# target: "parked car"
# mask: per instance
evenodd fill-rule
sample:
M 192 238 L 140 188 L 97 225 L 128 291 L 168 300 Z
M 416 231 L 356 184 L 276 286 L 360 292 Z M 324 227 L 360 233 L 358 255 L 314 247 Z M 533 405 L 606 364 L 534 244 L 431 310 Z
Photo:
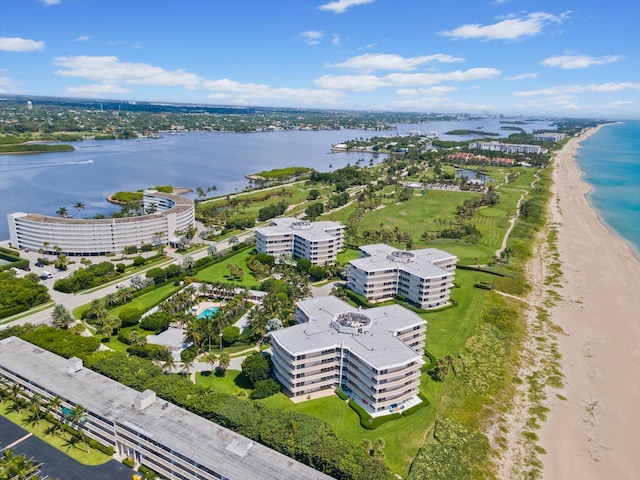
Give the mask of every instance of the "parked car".
M 41 268 L 45 266 L 45 264 L 41 262 L 37 262 L 36 264 L 35 262 L 35 266 Z
M 116 285 L 117 290 L 118 289 L 125 288 L 126 286 L 126 284 L 124 283 L 120 283 Z

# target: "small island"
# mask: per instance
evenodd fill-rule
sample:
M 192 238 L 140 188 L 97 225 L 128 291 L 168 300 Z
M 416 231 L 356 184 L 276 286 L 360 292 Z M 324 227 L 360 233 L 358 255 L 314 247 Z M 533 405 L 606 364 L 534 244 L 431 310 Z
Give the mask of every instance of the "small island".
M 498 133 L 491 132 L 487 132 L 480 130 L 458 129 L 460 130 L 455 130 L 449 131 L 444 134 L 449 135 L 471 135 L 492 136 L 500 136 L 500 134 Z
M 308 167 L 295 167 L 278 168 L 260 172 L 259 173 L 246 175 L 246 178 L 253 181 L 264 182 L 287 181 L 296 179 L 300 177 L 310 175 L 313 171 L 313 169 Z

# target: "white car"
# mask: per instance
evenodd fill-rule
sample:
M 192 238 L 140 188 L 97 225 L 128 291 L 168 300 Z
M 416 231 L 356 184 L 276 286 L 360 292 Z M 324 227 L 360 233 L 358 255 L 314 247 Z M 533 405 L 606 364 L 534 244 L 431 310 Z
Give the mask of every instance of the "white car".
M 124 283 L 120 283 L 116 285 L 117 290 L 118 289 L 125 288 L 126 286 L 126 284 Z

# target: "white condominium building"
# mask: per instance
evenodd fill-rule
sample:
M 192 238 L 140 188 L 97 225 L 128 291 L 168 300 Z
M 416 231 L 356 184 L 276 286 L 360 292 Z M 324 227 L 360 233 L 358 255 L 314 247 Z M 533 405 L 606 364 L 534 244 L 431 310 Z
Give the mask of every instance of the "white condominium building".
M 16 337 L 0 340 L 0 384 L 21 386 L 21 395 L 28 398 L 37 393 L 46 401 L 58 396 L 61 401 L 62 412 L 54 412 L 56 416 L 73 410 L 78 404 L 87 409 L 81 421 L 83 434 L 111 447 L 120 458 L 127 457 L 154 470 L 163 478 L 186 480 L 245 480 L 250 479 L 273 480 L 328 480 L 332 478 L 254 441 L 207 420 L 176 405 L 161 399 L 151 390 L 139 392 L 82 366 L 82 361 L 76 358 L 66 359 Z
M 343 245 L 344 225 L 331 221 L 310 222 L 306 221 L 301 221 L 295 218 L 287 217 L 272 220 L 271 226 L 256 229 L 256 247 L 258 252 L 276 256 L 283 254 L 291 254 L 297 258 L 306 258 L 314 265 L 321 265 L 335 262 L 337 253 L 342 250 Z
M 107 219 L 81 219 L 52 217 L 38 214 L 29 214 L 20 212 L 8 214 L 8 220 L 11 245 L 16 248 L 25 248 L 35 251 L 42 249 L 46 253 L 56 253 L 56 246 L 66 255 L 79 256 L 102 255 L 109 253 L 120 253 L 127 246 L 139 247 L 143 244 L 164 244 L 179 240 L 175 238 L 175 230 L 183 230 L 193 225 L 195 218 L 193 201 L 178 195 L 163 193 L 153 190 L 146 190 L 143 196 L 144 210 L 155 212 L 141 216 Z
M 548 141 L 556 143 L 566 138 L 568 136 L 564 133 L 560 133 L 546 132 L 544 133 L 534 134 L 532 138 L 536 141 Z
M 350 261 L 347 287 L 366 298 L 369 302 L 377 302 L 387 300 L 399 295 L 424 309 L 440 307 L 448 303 L 455 273 L 456 256 L 435 248 L 407 251 L 402 251 L 385 244 L 376 244 L 360 247 L 362 258 Z
M 511 144 L 502 143 L 493 141 L 494 142 L 473 142 L 469 143 L 468 148 L 471 149 L 500 152 L 512 154 L 539 154 L 544 152 L 543 148 L 539 145 Z
M 336 387 L 340 387 L 371 414 L 392 413 L 412 404 L 419 403 L 420 370 L 425 342 L 426 321 L 415 313 L 399 305 L 394 305 L 360 310 L 335 297 L 328 296 L 299 301 L 296 313 L 298 325 L 271 332 L 272 354 L 275 376 L 282 384 L 286 392 L 293 397 L 309 398 L 320 394 L 333 392 Z

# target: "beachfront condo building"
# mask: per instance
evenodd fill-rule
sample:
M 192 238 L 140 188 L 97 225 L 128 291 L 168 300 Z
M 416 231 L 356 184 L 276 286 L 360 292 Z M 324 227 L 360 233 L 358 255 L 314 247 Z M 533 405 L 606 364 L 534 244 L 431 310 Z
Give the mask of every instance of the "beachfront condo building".
M 468 148 L 472 150 L 477 150 L 497 152 L 501 152 L 511 154 L 540 154 L 545 152 L 542 147 L 538 145 L 514 144 L 501 143 L 496 141 L 491 142 L 473 142 L 469 143 Z
M 564 133 L 560 133 L 546 132 L 544 133 L 534 134 L 532 138 L 536 141 L 543 141 L 552 142 L 556 143 L 566 138 L 568 136 Z
M 273 219 L 270 226 L 256 229 L 256 247 L 258 252 L 272 255 L 276 257 L 286 254 L 292 255 L 296 258 L 306 258 L 314 265 L 322 265 L 335 262 L 337 254 L 343 247 L 344 226 L 338 222 L 328 221 L 313 222 L 301 221 L 295 218 L 287 217 Z
M 81 360 L 76 358 L 66 359 L 16 337 L 8 337 L 0 341 L 0 382 L 6 385 L 15 384 L 21 386 L 21 395 L 28 398 L 37 393 L 45 402 L 59 395 L 62 408 L 53 414 L 60 419 L 72 413 L 75 406 L 80 405 L 86 409 L 80 421 L 83 434 L 113 448 L 118 458 L 130 457 L 137 465 L 142 464 L 157 472 L 162 478 L 192 480 L 200 479 L 233 480 L 259 479 L 266 480 L 294 480 L 305 479 L 328 480 L 332 478 L 286 456 L 164 400 L 157 398 L 153 390 L 137 391 L 84 367 Z
M 42 249 L 43 253 L 54 254 L 59 252 L 72 256 L 80 256 L 103 255 L 111 253 L 121 253 L 126 246 L 139 247 L 144 244 L 157 245 L 171 243 L 178 244 L 181 240 L 174 235 L 177 230 L 185 230 L 194 224 L 195 217 L 193 201 L 182 196 L 150 190 L 146 190 L 143 196 L 143 208 L 148 214 L 139 216 L 107 219 L 88 219 L 62 218 L 36 214 L 29 214 L 20 212 L 8 214 L 11 247 L 38 251 Z
M 338 386 L 371 414 L 393 413 L 420 402 L 418 397 L 425 342 L 426 321 L 415 313 L 399 305 L 382 306 L 365 310 L 357 309 L 333 296 L 311 298 L 297 303 L 296 317 L 298 324 L 271 333 L 272 355 L 275 376 L 283 386 L 285 392 L 296 401 L 309 399 L 332 393 Z
M 448 303 L 455 274 L 456 256 L 442 250 L 432 248 L 408 251 L 403 251 L 385 244 L 375 244 L 360 247 L 361 258 L 349 261 L 348 288 L 361 295 L 371 302 L 378 302 L 388 300 L 400 295 L 421 308 L 428 309 L 443 306 Z

